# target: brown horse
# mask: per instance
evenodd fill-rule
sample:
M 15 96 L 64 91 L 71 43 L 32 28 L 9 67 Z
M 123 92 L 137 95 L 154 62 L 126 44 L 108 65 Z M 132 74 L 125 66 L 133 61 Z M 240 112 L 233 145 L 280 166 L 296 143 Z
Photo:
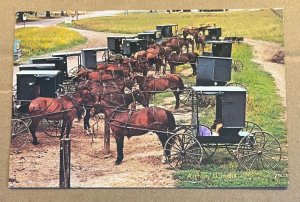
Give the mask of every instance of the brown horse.
M 143 92 L 147 101 L 147 106 L 149 106 L 150 96 L 155 94 L 156 92 L 158 93 L 164 91 L 168 89 L 171 89 L 176 99 L 176 102 L 175 109 L 179 109 L 179 96 L 182 92 L 183 89 L 184 91 L 184 84 L 182 80 L 178 75 L 170 74 L 166 74 L 164 77 L 156 78 L 152 76 L 145 77 L 141 76 L 136 76 L 132 78 L 133 82 L 138 84 L 139 85 L 139 89 Z
M 115 71 L 120 70 L 118 71 L 123 71 L 123 72 L 125 76 L 126 77 L 130 76 L 130 67 L 127 65 L 122 63 L 120 64 L 103 63 L 102 64 L 98 64 L 97 66 L 97 70 L 106 70 Z
M 175 68 L 176 66 L 189 63 L 191 66 L 193 70 L 193 75 L 196 75 L 196 63 L 198 55 L 197 53 L 186 53 L 178 54 L 174 52 L 172 52 L 168 55 L 166 55 L 166 59 L 168 63 L 170 66 L 171 73 L 174 74 L 175 72 Z
M 97 97 L 96 96 L 97 102 L 103 96 L 107 95 L 116 94 L 124 94 L 124 90 L 126 86 L 128 88 L 131 90 L 133 86 L 133 82 L 131 80 L 127 79 L 125 80 L 111 80 L 99 83 L 88 80 L 80 82 L 78 85 L 77 89 L 81 90 L 82 89 L 86 89 L 86 88 L 90 89 L 92 93 L 94 93 Z M 90 118 L 90 111 L 89 106 L 87 106 L 86 115 L 85 113 L 84 122 L 84 128 L 87 134 L 90 134 L 90 126 L 89 122 Z M 133 93 L 133 96 L 129 95 L 139 102 L 145 106 L 146 105 L 144 100 L 145 100 L 144 96 L 142 96 L 137 92 L 138 93 Z M 129 96 L 127 99 L 125 98 L 120 102 L 120 106 L 123 102 L 128 103 L 130 100 Z
M 201 49 L 202 53 L 204 52 L 205 44 L 205 35 L 200 34 L 196 34 L 195 36 L 194 34 L 194 37 L 196 45 L 196 49 L 199 50 L 201 44 Z
M 71 127 L 76 114 L 77 114 L 79 121 L 81 116 L 84 112 L 84 107 L 83 109 L 82 104 L 92 104 L 96 101 L 96 97 L 90 90 L 86 89 L 71 94 L 67 94 L 59 98 L 54 98 L 40 97 L 33 100 L 28 104 L 28 112 L 30 116 L 32 121 L 29 127 L 33 140 L 33 144 L 36 145 L 39 143 L 35 134 L 37 128 L 40 122 L 44 118 L 51 120 L 62 120 L 61 137 L 62 138 L 64 134 L 65 129 L 67 126 L 66 133 L 66 137 L 69 137 Z
M 95 81 L 96 82 L 101 82 L 105 81 L 110 80 L 124 79 L 124 74 L 123 70 L 99 70 L 95 71 L 84 68 L 80 68 L 78 73 L 77 76 L 78 79 Z
M 181 52 L 180 50 L 184 47 L 185 47 L 188 53 L 189 48 L 189 45 L 192 45 L 192 52 L 194 52 L 194 43 L 193 39 L 189 38 L 182 38 L 175 37 L 171 38 L 166 40 L 167 41 L 162 42 L 162 45 L 166 47 L 170 47 L 176 51 L 177 53 Z M 177 47 L 181 48 L 180 49 L 179 52 Z
M 143 74 L 145 77 L 148 74 L 149 68 L 148 62 L 146 58 L 147 57 L 142 57 L 138 59 L 131 58 L 127 58 L 122 61 L 122 64 L 125 65 L 129 66 L 130 70 L 133 72 L 139 72 Z
M 122 110 L 117 107 L 119 106 L 114 106 L 111 100 L 101 100 L 99 104 L 95 104 L 93 109 L 91 111 L 91 115 L 94 116 L 95 114 L 103 112 L 107 118 L 109 122 L 111 130 L 115 138 L 117 146 L 117 158 L 114 164 L 118 165 L 122 162 L 123 158 L 124 136 L 130 137 L 143 135 L 151 131 L 157 134 L 161 142 L 163 149 L 166 142 L 171 135 L 170 133 L 176 128 L 175 120 L 173 115 L 170 111 L 157 107 L 144 108 L 139 110 L 134 111 L 130 110 Z M 165 154 L 169 156 L 170 154 L 170 146 L 166 146 Z
M 186 27 L 181 29 L 182 31 L 183 38 L 186 39 L 188 35 L 194 36 L 199 34 L 202 30 L 202 33 L 206 28 L 211 27 L 211 24 L 205 24 L 207 25 L 203 25 L 199 27 L 190 26 L 192 27 Z

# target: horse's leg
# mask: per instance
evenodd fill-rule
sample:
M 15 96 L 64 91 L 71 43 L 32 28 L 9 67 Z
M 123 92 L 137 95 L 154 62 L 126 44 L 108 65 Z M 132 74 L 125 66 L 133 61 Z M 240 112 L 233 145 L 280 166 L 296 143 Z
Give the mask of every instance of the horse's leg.
M 180 97 L 179 99 L 179 93 L 177 91 L 173 91 L 173 93 L 176 99 L 176 102 L 175 109 L 178 109 L 179 107 L 179 101 Z
M 167 141 L 169 137 L 169 135 L 160 133 L 157 133 L 157 135 L 162 145 L 162 146 L 164 150 L 165 144 L 166 146 L 166 150 L 163 151 L 166 156 L 169 157 L 171 154 L 170 150 L 172 143 L 167 145 L 166 144 Z M 166 163 L 166 160 L 163 155 L 162 163 Z
M 84 117 L 84 131 L 87 132 L 88 135 L 90 135 L 90 126 L 89 122 L 90 118 L 90 109 L 86 109 L 86 113 Z
M 193 70 L 193 75 L 196 75 L 196 64 L 191 64 L 191 66 Z
M 119 165 L 122 162 L 124 154 L 123 156 L 124 139 L 124 136 L 122 135 L 115 135 L 116 142 L 117 146 L 117 160 L 115 161 L 115 165 Z
M 29 127 L 29 129 L 33 139 L 33 142 L 31 142 L 35 145 L 39 144 L 38 140 L 37 142 L 37 138 L 35 134 L 35 133 L 40 121 L 41 120 L 37 118 L 33 118 L 35 119 L 32 119 L 32 121 Z
M 147 105 L 146 103 L 146 107 L 149 107 L 150 99 L 150 93 L 145 92 L 144 95 Z

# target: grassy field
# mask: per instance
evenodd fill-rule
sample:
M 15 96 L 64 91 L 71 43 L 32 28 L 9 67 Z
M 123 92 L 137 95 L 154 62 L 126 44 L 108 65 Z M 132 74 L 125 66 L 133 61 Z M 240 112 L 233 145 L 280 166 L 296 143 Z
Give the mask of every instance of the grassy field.
M 241 60 L 244 65 L 243 71 L 237 73 L 233 72 L 232 78 L 232 82 L 236 82 L 244 84 L 248 89 L 247 114 L 247 119 L 257 123 L 265 130 L 270 132 L 278 138 L 283 148 L 283 156 L 285 160 L 281 161 L 276 170 L 246 171 L 240 169 L 236 161 L 229 155 L 225 149 L 218 149 L 214 157 L 210 159 L 204 159 L 199 170 L 184 170 L 176 172 L 174 176 L 177 182 L 177 187 L 200 187 L 204 188 L 213 187 L 284 187 L 288 185 L 287 155 L 286 144 L 287 146 L 286 126 L 283 120 L 284 107 L 282 106 L 280 97 L 276 93 L 276 87 L 273 78 L 267 73 L 263 71 L 259 65 L 251 61 L 252 56 L 252 51 L 250 47 L 246 45 L 234 45 L 233 50 L 233 58 Z M 211 126 L 211 121 L 214 117 L 214 109 L 210 109 L 202 116 L 204 123 L 209 120 Z M 183 82 L 193 84 L 195 81 L 195 77 L 185 77 Z
M 80 44 L 85 43 L 87 39 L 82 36 L 77 32 L 69 30 L 63 27 L 56 27 L 52 27 L 38 28 L 35 27 L 31 28 L 22 28 L 16 29 L 15 34 L 15 39 L 21 40 L 21 43 L 23 55 L 23 60 L 27 60 L 30 56 L 36 56 L 55 51 L 64 49 Z
M 273 13 L 269 8 L 265 10 L 253 11 L 232 11 L 217 13 L 173 13 L 169 14 L 165 13 L 131 13 L 127 16 L 121 15 L 110 17 L 100 17 L 81 20 L 74 22 L 70 26 L 82 29 L 85 29 L 97 31 L 123 33 L 132 33 L 132 34 L 148 30 L 155 29 L 155 26 L 159 24 L 177 23 L 180 29 L 183 27 L 192 25 L 196 26 L 207 23 L 216 23 L 216 25 L 222 27 L 222 35 L 225 36 L 235 35 L 275 42 L 283 44 L 283 26 L 282 19 Z

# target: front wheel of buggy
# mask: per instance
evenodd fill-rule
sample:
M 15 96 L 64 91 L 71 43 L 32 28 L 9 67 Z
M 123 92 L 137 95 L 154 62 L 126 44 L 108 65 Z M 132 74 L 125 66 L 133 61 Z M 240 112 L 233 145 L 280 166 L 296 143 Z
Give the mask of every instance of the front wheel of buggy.
M 170 137 L 167 141 L 164 148 L 164 155 L 168 164 L 173 168 L 178 169 L 195 169 L 199 168 L 203 157 L 203 151 L 201 145 L 197 139 L 193 136 L 190 134 L 179 133 L 181 134 L 175 134 Z
M 237 155 L 236 157 L 241 167 L 248 170 L 252 169 L 265 170 L 269 170 L 273 169 L 277 166 L 281 159 L 281 147 L 279 141 L 274 136 L 267 132 L 261 131 L 257 131 L 242 138 L 237 148 Z

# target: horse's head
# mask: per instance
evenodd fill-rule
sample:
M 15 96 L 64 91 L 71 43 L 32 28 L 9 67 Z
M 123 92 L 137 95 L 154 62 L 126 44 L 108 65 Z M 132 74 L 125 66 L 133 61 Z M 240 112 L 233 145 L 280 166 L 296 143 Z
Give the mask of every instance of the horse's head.
M 85 114 L 86 111 L 85 108 L 83 105 L 79 105 L 76 110 L 78 121 L 79 123 L 81 120 L 83 116 L 84 118 Z
M 138 83 L 136 84 L 142 84 L 144 80 L 144 77 L 139 75 L 134 76 L 131 80 L 133 83 L 134 84 Z
M 135 100 L 139 103 L 144 107 L 148 106 L 147 105 L 147 101 L 143 93 L 139 90 L 134 90 L 132 93 L 133 96 Z
M 79 91 L 81 99 L 81 103 L 88 105 L 91 105 L 97 101 L 97 97 L 92 91 L 89 87 L 87 87 L 83 88 L 83 89 Z
M 90 112 L 91 117 L 93 117 L 98 114 L 101 113 L 103 113 L 104 112 L 103 107 L 100 103 L 95 103 L 97 104 L 93 104 L 93 106 Z
M 131 90 L 132 90 L 133 86 L 134 88 L 134 83 L 132 79 L 128 78 L 127 77 L 124 81 L 125 87 L 126 87 Z
M 87 76 L 90 71 L 87 69 L 83 67 L 79 68 L 77 75 L 78 79 L 79 78 L 87 77 Z

